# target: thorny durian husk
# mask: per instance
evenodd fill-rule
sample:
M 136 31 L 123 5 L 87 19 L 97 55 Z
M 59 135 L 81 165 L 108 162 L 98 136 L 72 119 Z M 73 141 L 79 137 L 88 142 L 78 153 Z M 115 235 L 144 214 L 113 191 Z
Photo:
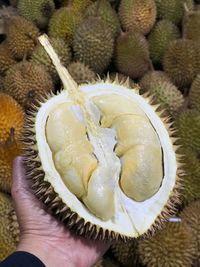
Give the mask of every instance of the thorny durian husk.
M 19 225 L 17 221 L 16 213 L 15 213 L 11 197 L 8 195 L 4 193 L 0 192 L 0 241 L 1 239 L 0 248 L 0 261 L 1 261 L 11 254 L 11 253 L 15 251 L 17 244 L 19 241 Z
M 25 154 L 25 160 L 27 175 L 33 182 L 32 188 L 39 199 L 44 202 L 48 209 L 62 221 L 69 228 L 74 230 L 77 234 L 86 236 L 90 238 L 104 240 L 125 239 L 151 233 L 162 224 L 166 217 L 174 213 L 176 209 L 175 204 L 179 202 L 179 193 L 182 170 L 175 152 L 178 148 L 173 144 L 177 139 L 172 137 L 173 130 L 170 128 L 169 119 L 164 116 L 164 111 L 160 110 L 160 107 L 153 102 L 153 97 L 147 96 L 140 96 L 137 90 L 127 90 L 129 87 L 128 79 L 125 83 L 120 84 L 118 80 L 111 82 L 109 75 L 105 82 L 100 80 L 92 84 L 88 84 L 78 87 L 64 67 L 60 65 L 60 61 L 46 37 L 42 36 L 39 40 L 46 50 L 52 59 L 59 74 L 64 86 L 64 90 L 57 96 L 52 93 L 39 100 L 37 104 L 34 104 L 29 112 L 24 134 L 24 144 L 27 146 Z M 148 118 L 157 130 L 154 134 L 159 136 L 159 142 L 162 142 L 161 136 L 165 136 L 162 146 L 163 158 L 165 162 L 164 167 L 164 177 L 158 190 L 145 199 L 136 193 L 139 202 L 127 197 L 129 193 L 123 194 L 118 183 L 114 185 L 120 190 L 120 203 L 117 217 L 110 204 L 105 207 L 101 204 L 94 208 L 93 204 L 102 202 L 109 203 L 110 196 L 102 194 L 98 195 L 98 190 L 89 192 L 86 196 L 78 190 L 73 194 L 69 190 L 64 183 L 60 175 L 55 168 L 50 154 L 50 162 L 48 162 L 48 156 L 45 151 L 50 149 L 49 143 L 53 153 L 54 140 L 51 144 L 51 134 L 55 131 L 51 130 L 51 120 L 53 115 L 48 115 L 48 123 L 46 116 L 50 110 L 55 109 L 56 103 L 67 103 L 66 98 L 71 97 L 72 101 L 82 109 L 83 115 L 90 138 L 98 138 L 97 134 L 99 129 L 105 129 L 95 125 L 95 118 L 91 119 L 91 116 L 97 116 L 96 110 L 92 108 L 92 113 L 88 107 L 84 99 L 87 94 L 87 98 L 96 96 L 96 92 L 100 95 L 107 94 L 109 101 L 109 94 L 119 95 L 118 99 L 124 99 L 133 98 L 137 99 L 137 105 L 146 110 L 144 119 Z M 94 152 L 99 156 L 98 161 L 102 160 L 98 153 L 102 152 L 108 162 L 115 156 L 112 149 L 112 153 L 106 153 L 109 149 L 110 143 L 104 143 L 105 136 L 102 135 L 103 138 L 93 142 L 93 146 L 101 147 Z M 87 196 L 94 193 L 99 199 L 93 201 Z M 100 180 L 100 188 L 103 190 L 110 190 L 107 182 L 107 188 L 101 186 L 104 181 Z M 114 109 L 117 112 L 118 103 L 113 101 Z M 88 208 L 77 198 L 81 198 L 79 194 L 83 194 L 82 200 Z M 81 150 L 79 160 L 84 160 Z M 154 209 L 153 214 L 148 213 L 150 208 Z M 79 138 L 75 138 L 74 146 L 78 142 Z M 87 165 L 87 157 L 84 165 L 79 164 L 79 166 L 83 166 Z M 56 127 L 57 135 L 61 131 Z M 106 164 L 110 170 L 112 165 Z M 106 119 L 100 125 L 106 124 Z M 58 137 L 58 143 L 63 138 Z M 114 204 L 114 197 L 112 194 L 112 200 Z M 126 221 L 126 227 L 124 227 L 124 221 Z M 42 139 L 47 137 L 48 141 Z M 131 207 L 126 206 L 128 202 Z M 105 176 L 101 175 L 101 180 Z M 98 184 L 98 179 L 94 181 Z M 106 214 L 100 214 L 106 211 Z M 71 123 L 71 127 L 75 126 Z M 114 162 L 117 166 L 121 166 Z

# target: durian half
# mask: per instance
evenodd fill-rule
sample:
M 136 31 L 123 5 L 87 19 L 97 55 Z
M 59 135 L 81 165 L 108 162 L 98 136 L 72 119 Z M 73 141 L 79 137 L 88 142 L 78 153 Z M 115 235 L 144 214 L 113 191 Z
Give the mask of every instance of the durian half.
M 33 106 L 29 114 L 24 135 L 24 141 L 26 148 L 25 163 L 28 177 L 32 178 L 35 193 L 57 217 L 76 232 L 89 238 L 107 240 L 113 239 L 137 237 L 145 233 L 152 232 L 173 210 L 178 197 L 179 180 L 181 173 L 169 127 L 168 118 L 163 117 L 158 105 L 153 105 L 151 97 L 140 96 L 137 88 L 129 90 L 128 80 L 120 84 L 117 78 L 113 82 L 108 77 L 106 81 L 101 80 L 91 83 L 78 86 L 73 80 L 65 68 L 61 64 L 47 37 L 41 36 L 39 40 L 51 58 L 63 83 L 64 89 L 57 95 L 52 94 L 38 101 L 38 105 Z

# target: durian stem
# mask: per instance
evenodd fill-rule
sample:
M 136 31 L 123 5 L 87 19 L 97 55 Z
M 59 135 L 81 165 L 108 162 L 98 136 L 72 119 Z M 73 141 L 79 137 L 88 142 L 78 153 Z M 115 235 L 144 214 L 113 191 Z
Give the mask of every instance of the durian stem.
M 46 51 L 51 59 L 57 71 L 64 86 L 64 90 L 65 88 L 68 92 L 69 91 L 77 92 L 78 86 L 78 84 L 74 81 L 72 77 L 69 73 L 67 69 L 62 65 L 59 58 L 58 57 L 49 41 L 48 37 L 46 34 L 39 36 L 39 41 Z

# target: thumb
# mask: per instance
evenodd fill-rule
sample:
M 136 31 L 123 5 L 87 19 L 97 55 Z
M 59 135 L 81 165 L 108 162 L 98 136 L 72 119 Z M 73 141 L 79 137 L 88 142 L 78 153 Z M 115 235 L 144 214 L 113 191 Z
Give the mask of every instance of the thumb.
M 12 179 L 12 187 L 11 191 L 13 199 L 14 199 L 14 204 L 17 212 L 18 211 L 20 206 L 22 208 L 23 205 L 28 204 L 28 205 L 38 200 L 36 198 L 32 193 L 30 187 L 30 181 L 28 181 L 28 180 L 25 173 L 25 169 L 23 165 L 23 157 L 16 157 L 14 161 L 13 160 Z

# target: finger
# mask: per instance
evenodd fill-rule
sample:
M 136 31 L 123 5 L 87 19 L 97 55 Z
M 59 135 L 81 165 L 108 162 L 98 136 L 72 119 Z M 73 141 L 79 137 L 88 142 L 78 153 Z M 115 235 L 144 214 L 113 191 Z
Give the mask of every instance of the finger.
M 15 194 L 23 193 L 29 191 L 25 171 L 23 164 L 23 157 L 16 157 L 14 161 L 13 160 L 12 177 L 12 194 L 14 198 L 15 196 Z
M 25 199 L 30 199 L 30 201 L 35 200 L 35 198 L 32 193 L 30 189 L 30 185 L 25 173 L 25 169 L 23 165 L 23 157 L 16 157 L 13 163 L 12 176 L 12 188 L 11 193 L 12 191 L 12 196 L 16 204 L 17 205 L 21 203 L 22 205 L 22 201 Z

